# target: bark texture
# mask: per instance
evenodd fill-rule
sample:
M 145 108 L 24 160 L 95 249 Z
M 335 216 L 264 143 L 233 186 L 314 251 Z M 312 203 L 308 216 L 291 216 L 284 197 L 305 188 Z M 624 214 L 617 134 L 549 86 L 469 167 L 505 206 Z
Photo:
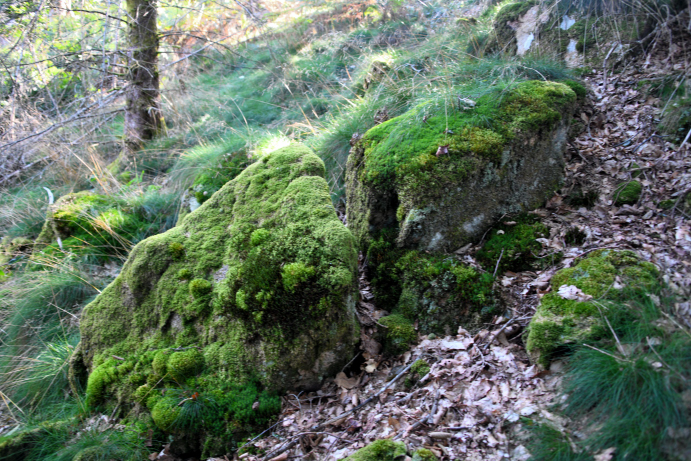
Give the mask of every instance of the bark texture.
M 129 28 L 129 61 L 127 78 L 129 83 L 129 87 L 126 96 L 125 129 L 125 140 L 128 151 L 133 151 L 139 148 L 143 141 L 153 138 L 161 128 L 162 120 L 159 104 L 158 43 L 156 4 L 154 0 L 127 0 L 127 5 Z

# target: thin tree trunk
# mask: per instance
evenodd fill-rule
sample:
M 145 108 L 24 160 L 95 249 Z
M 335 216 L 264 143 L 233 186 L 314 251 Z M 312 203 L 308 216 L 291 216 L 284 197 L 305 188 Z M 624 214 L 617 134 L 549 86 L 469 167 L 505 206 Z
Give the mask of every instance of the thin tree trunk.
M 127 151 L 132 152 L 140 148 L 143 142 L 154 137 L 161 130 L 162 120 L 159 103 L 158 45 L 156 0 L 126 0 L 129 26 L 128 33 L 129 51 L 128 80 L 129 86 L 126 96 L 125 127 L 125 141 Z

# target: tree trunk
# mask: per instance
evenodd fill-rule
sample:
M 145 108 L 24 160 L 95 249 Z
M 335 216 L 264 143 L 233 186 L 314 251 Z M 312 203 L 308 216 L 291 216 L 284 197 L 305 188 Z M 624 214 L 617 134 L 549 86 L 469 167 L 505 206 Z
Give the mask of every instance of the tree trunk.
M 130 152 L 137 150 L 143 142 L 154 137 L 159 131 L 162 125 L 162 119 L 159 104 L 158 44 L 156 0 L 126 0 L 129 24 L 128 37 L 129 46 L 127 79 L 129 86 L 126 93 L 125 126 L 125 137 L 126 149 Z

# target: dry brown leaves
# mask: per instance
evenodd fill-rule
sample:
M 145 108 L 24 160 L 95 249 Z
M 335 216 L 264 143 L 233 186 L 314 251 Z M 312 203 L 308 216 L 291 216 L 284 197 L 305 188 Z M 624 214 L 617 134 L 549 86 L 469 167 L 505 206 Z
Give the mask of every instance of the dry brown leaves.
M 545 409 L 554 398 L 559 379 L 549 374 L 541 376 L 518 345 L 487 345 L 487 340 L 494 337 L 485 330 L 473 336 L 461 328 L 457 335 L 438 339 L 425 339 L 416 347 L 396 360 L 384 362 L 369 374 L 365 369 L 350 377 L 342 374 L 315 393 L 289 395 L 285 397 L 281 421 L 272 435 L 254 443 L 255 447 L 265 452 L 273 451 L 282 444 L 299 437 L 300 443 L 293 448 L 289 457 L 338 461 L 376 439 L 387 438 L 405 441 L 409 447 L 427 447 L 441 459 L 458 459 L 480 460 L 499 459 L 511 454 L 516 459 L 527 459 L 527 451 L 517 440 L 523 439 L 516 433 L 522 431 L 520 416 L 558 420 Z M 431 363 L 431 371 L 417 383 L 407 387 L 404 378 L 379 395 L 376 400 L 353 414 L 338 418 L 386 386 L 387 382 L 420 357 Z M 338 419 L 319 432 L 314 427 L 334 418 Z M 243 455 L 240 459 L 255 460 L 255 456 Z
M 645 62 L 634 62 L 625 67 L 622 72 L 605 78 L 604 72 L 594 72 L 587 77 L 592 105 L 584 108 L 579 116 L 587 128 L 571 144 L 567 152 L 566 187 L 537 212 L 551 229 L 551 236 L 543 242 L 546 248 L 564 252 L 567 258 L 561 263 L 567 268 L 575 258 L 599 248 L 631 249 L 660 268 L 666 283 L 684 299 L 691 296 L 691 229 L 688 216 L 680 206 L 665 210 L 658 205 L 663 201 L 681 199 L 691 191 L 691 161 L 688 144 L 681 149 L 656 131 L 664 102 L 650 96 L 640 85 L 641 81 L 659 79 L 678 69 L 678 61 L 669 59 L 667 53 L 644 57 Z M 638 202 L 632 205 L 617 206 L 613 201 L 616 187 L 635 178 L 641 182 L 643 191 Z M 569 206 L 567 198 L 575 189 L 599 192 L 599 200 L 590 208 Z M 564 238 L 569 229 L 576 227 L 586 234 L 585 242 L 579 246 L 567 244 Z M 691 326 L 691 310 L 688 303 L 679 303 L 676 309 L 687 325 Z

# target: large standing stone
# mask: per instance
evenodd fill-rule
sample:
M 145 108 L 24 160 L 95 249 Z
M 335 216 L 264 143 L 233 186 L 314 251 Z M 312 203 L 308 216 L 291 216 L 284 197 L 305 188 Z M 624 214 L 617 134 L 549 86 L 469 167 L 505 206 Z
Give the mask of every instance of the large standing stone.
M 201 391 L 215 383 L 258 381 L 268 389 L 312 388 L 350 359 L 360 332 L 354 310 L 356 291 L 357 252 L 353 236 L 338 219 L 330 199 L 323 162 L 305 146 L 295 144 L 266 155 L 220 189 L 177 227 L 142 241 L 132 251 L 119 276 L 84 311 L 81 321 L 81 344 L 72 363 L 73 376 L 89 371 L 87 398 L 93 405 L 116 398 L 125 402 L 136 400 L 151 407 L 156 386 L 183 386 L 190 378 Z M 163 416 L 153 415 L 159 426 L 167 426 Z

